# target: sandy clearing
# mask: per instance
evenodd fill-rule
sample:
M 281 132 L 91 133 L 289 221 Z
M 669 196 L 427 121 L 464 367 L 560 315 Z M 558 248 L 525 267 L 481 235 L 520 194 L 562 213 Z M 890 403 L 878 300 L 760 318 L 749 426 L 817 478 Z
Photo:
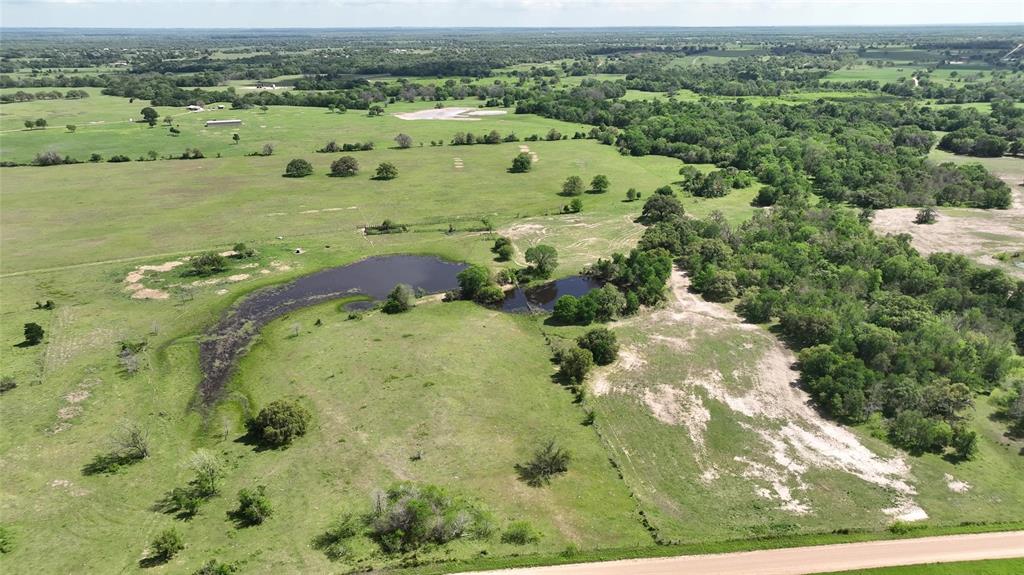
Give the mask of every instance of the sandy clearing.
M 744 322 L 728 308 L 706 301 L 689 291 L 689 281 L 685 274 L 676 270 L 670 280 L 672 297 L 667 307 L 622 323 L 639 326 L 647 336 L 647 345 L 636 346 L 627 362 L 636 367 L 629 373 L 619 368 L 598 372 L 591 387 L 595 395 L 618 393 L 635 396 L 660 422 L 685 427 L 694 447 L 694 455 L 703 479 L 727 472 L 750 480 L 755 494 L 778 503 L 779 508 L 798 515 L 813 512 L 808 503 L 800 499 L 799 493 L 810 489 L 804 477 L 810 469 L 825 469 L 851 474 L 889 494 L 891 504 L 883 512 L 898 520 L 911 521 L 927 518 L 927 514 L 914 501 L 916 490 L 910 481 L 910 469 L 902 456 L 883 457 L 866 448 L 850 430 L 824 419 L 811 405 L 809 395 L 797 386 L 796 356 L 775 337 L 756 326 Z M 651 361 L 645 355 L 661 347 L 683 355 L 690 354 L 700 339 L 717 332 L 747 339 L 750 358 L 746 365 L 725 375 L 713 366 L 684 368 L 679 383 L 650 385 L 643 368 Z M 750 452 L 733 454 L 733 469 L 718 469 L 710 463 L 704 446 L 706 429 L 711 417 L 706 405 L 700 399 L 701 395 L 719 402 L 737 414 L 736 420 L 761 441 Z
M 1024 243 L 1024 191 L 1012 179 L 1004 177 L 1004 181 L 1014 189 L 1013 205 L 1005 210 L 956 209 L 938 208 L 938 219 L 934 224 L 922 225 L 912 223 L 918 210 L 914 208 L 895 208 L 876 211 L 872 224 L 874 231 L 884 234 L 911 234 L 913 247 L 925 255 L 937 252 L 949 252 L 963 254 L 985 265 L 996 266 L 1017 277 L 1024 278 L 1024 268 L 1002 265 L 992 256 L 1001 252 L 1019 250 Z
M 956 493 L 965 493 L 971 489 L 971 485 L 963 481 L 958 480 L 949 473 L 945 473 L 943 476 L 949 490 Z
M 445 107 L 443 108 L 435 108 L 413 112 L 399 113 L 394 114 L 395 117 L 405 120 L 444 120 L 467 121 L 476 121 L 485 116 L 503 115 L 509 113 L 505 110 L 483 110 L 474 108 L 460 107 Z
M 717 554 L 612 561 L 490 571 L 491 575 L 505 574 L 530 575 L 801 575 L 893 566 L 1024 557 L 1024 531 L 948 536 L 816 546 Z M 485 572 L 474 572 L 467 575 L 480 575 Z

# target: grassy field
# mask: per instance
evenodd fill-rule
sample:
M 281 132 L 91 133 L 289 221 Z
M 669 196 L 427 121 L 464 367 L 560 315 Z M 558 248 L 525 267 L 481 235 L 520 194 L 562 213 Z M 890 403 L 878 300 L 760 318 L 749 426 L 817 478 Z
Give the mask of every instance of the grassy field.
M 918 565 L 838 572 L 842 575 L 1014 575 L 1024 571 L 1024 559 L 1005 559 L 997 560 Z
M 866 529 L 844 538 L 889 537 L 881 511 L 889 495 L 834 469 L 812 470 L 804 480 L 822 491 L 809 497 L 815 513 L 796 517 L 759 497 L 746 477 L 724 474 L 761 437 L 709 397 L 708 458 L 702 461 L 685 428 L 653 418 L 642 390 L 678 385 L 682 374 L 711 369 L 736 375 L 734 392 L 752 386 L 751 366 L 742 355 L 771 349 L 767 331 L 709 330 L 682 354 L 648 338 L 689 338 L 697 325 L 624 323 L 615 327 L 625 345 L 653 353 L 634 393 L 593 394 L 583 404 L 598 413 L 595 427 L 580 425 L 585 412 L 554 382 L 545 337 L 574 337 L 580 329 L 544 327 L 537 318 L 509 316 L 467 303 L 427 303 L 407 314 L 350 320 L 334 303 L 290 314 L 268 326 L 241 365 L 229 399 L 205 419 L 189 407 L 199 380 L 197 343 L 203 332 L 239 298 L 260 287 L 381 253 L 420 253 L 497 267 L 489 250 L 494 238 L 481 221 L 514 238 L 519 262 L 526 247 L 540 242 L 556 246 L 561 257 L 556 276 L 571 275 L 596 258 L 633 247 L 643 230 L 634 221 L 643 203 L 623 201 L 630 186 L 644 193 L 678 180 L 679 161 L 663 157 L 632 158 L 589 140 L 431 147 L 459 131 L 543 134 L 552 127 L 569 134 L 583 127 L 525 115 L 495 116 L 472 122 L 400 120 L 390 113 L 430 108 L 430 104 L 393 104 L 383 118 L 299 108 L 174 114 L 183 135 L 123 122 L 141 109 L 140 104 L 97 94 L 87 100 L 20 103 L 0 106 L 0 158 L 23 161 L 48 148 L 84 159 L 90 153 L 178 153 L 186 147 L 202 148 L 208 159 L 2 169 L 0 196 L 0 337 L 8 346 L 0 356 L 0 371 L 19 383 L 0 400 L 0 518 L 15 540 L 13 552 L 0 555 L 3 573 L 137 571 L 152 535 L 173 524 L 182 531 L 187 547 L 177 559 L 148 573 L 189 573 L 211 557 L 240 561 L 246 574 L 342 571 L 310 543 L 340 513 L 365 509 L 374 491 L 400 479 L 436 483 L 478 502 L 492 512 L 499 530 L 513 520 L 527 520 L 544 535 L 538 543 L 522 547 L 491 541 L 454 543 L 416 556 L 440 569 L 679 553 L 835 541 L 828 532 L 840 526 Z M 959 467 L 929 456 L 910 461 L 918 501 L 933 517 L 923 531 L 976 528 L 959 522 L 1011 520 L 1024 515 L 1019 445 L 1006 443 L 981 402 L 974 422 L 983 433 L 981 458 Z M 316 414 L 312 432 L 287 451 L 257 451 L 240 440 L 243 414 L 286 395 L 300 397 Z M 222 494 L 186 523 L 153 508 L 166 492 L 188 480 L 183 460 L 197 447 L 211 448 L 230 464 Z M 125 290 L 126 276 L 141 264 L 159 264 L 210 249 L 227 249 L 242 240 L 260 252 L 200 286 L 177 270 L 147 273 L 141 283 L 168 291 L 167 300 L 136 300 Z M 148 460 L 109 476 L 83 472 L 123 422 L 141 422 L 150 433 L 153 454 Z M 573 453 L 572 470 L 545 489 L 520 484 L 512 467 L 548 438 L 556 438 Z M 227 516 L 239 488 L 265 484 L 278 514 L 264 526 L 237 530 Z M 719 210 L 735 225 L 750 217 L 756 185 L 713 200 L 682 197 L 687 212 L 699 217 Z M 329 140 L 378 142 L 373 152 L 355 152 L 363 171 L 353 178 L 329 178 L 325 172 L 338 154 L 313 153 Z M 560 185 L 570 174 L 589 179 L 600 172 L 611 179 L 610 193 L 584 196 L 582 214 L 561 215 Z M 117 362 L 121 342 L 147 341 L 140 373 L 128 375 Z M 201 122 L 215 115 L 243 118 L 241 145 L 232 144 L 229 131 L 204 130 Z M 360 228 L 387 218 L 412 226 L 410 233 L 369 237 Z M 282 178 L 283 167 L 294 156 L 311 160 L 316 174 L 302 179 Z M 540 158 L 529 174 L 506 173 L 521 144 Z M 39 322 L 47 332 L 43 345 L 19 347 L 25 322 Z M 701 461 L 719 464 L 724 476 L 714 491 L 700 483 Z M 394 162 L 401 175 L 391 182 L 372 181 L 370 172 L 381 161 Z M 25 132 L 19 121 L 43 116 L 57 127 Z M 854 432 L 871 451 L 892 452 L 863 428 Z M 401 131 L 414 137 L 414 149 L 393 150 L 390 140 Z M 945 472 L 973 486 L 967 494 L 948 491 Z M 687 545 L 654 547 L 639 510 L 663 540 Z M 379 568 L 395 561 L 377 554 L 359 564 Z M 264 142 L 276 145 L 273 157 L 250 157 Z M 56 310 L 32 309 L 47 298 L 57 302 Z

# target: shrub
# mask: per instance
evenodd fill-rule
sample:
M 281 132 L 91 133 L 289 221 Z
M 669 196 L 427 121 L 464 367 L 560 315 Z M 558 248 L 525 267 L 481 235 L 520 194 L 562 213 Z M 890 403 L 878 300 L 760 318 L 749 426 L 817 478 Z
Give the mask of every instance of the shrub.
M 4 393 L 12 390 L 17 387 L 17 383 L 15 379 L 11 376 L 3 376 L 0 380 L 0 393 Z
M 578 385 L 582 383 L 593 364 L 593 355 L 590 350 L 575 347 L 565 350 L 560 354 L 559 365 L 559 373 L 566 382 L 573 385 Z
M 284 177 L 299 178 L 308 176 L 313 173 L 313 168 L 311 164 L 304 159 L 293 159 L 287 164 Z
M 6 554 L 12 552 L 14 549 L 14 535 L 11 529 L 0 524 L 0 554 Z
M 244 243 L 240 242 L 233 245 L 233 257 L 240 259 L 251 258 L 256 254 L 255 249 L 248 246 Z
M 230 575 L 238 571 L 237 566 L 229 563 L 222 563 L 215 559 L 211 559 L 197 570 L 193 572 L 193 575 Z
M 479 290 L 475 299 L 480 303 L 488 305 L 495 305 L 502 302 L 504 298 L 504 291 L 498 286 L 494 284 L 489 284 Z
M 580 299 L 586 300 L 583 306 L 593 309 L 593 319 L 603 322 L 612 320 L 620 315 L 626 307 L 626 301 L 619 289 L 609 283 L 598 289 L 591 290 Z
M 491 249 L 492 253 L 496 254 L 498 261 L 509 261 L 514 254 L 514 248 L 511 240 L 506 237 L 500 237 L 496 239 L 494 244 Z
M 46 331 L 38 324 L 33 322 L 24 324 L 24 330 L 23 330 L 25 342 L 29 345 L 36 345 L 42 341 Z
M 593 357 L 593 361 L 598 365 L 607 365 L 615 361 L 619 348 L 615 334 L 606 328 L 598 328 L 589 331 L 585 334 L 577 338 L 577 345 L 583 349 L 590 351 Z
M 377 168 L 375 174 L 374 179 L 379 180 L 390 180 L 395 179 L 398 175 L 398 170 L 394 165 L 388 162 L 382 162 Z
M 343 156 L 332 162 L 330 169 L 330 175 L 337 177 L 347 177 L 356 175 L 358 173 L 359 167 L 358 161 L 353 156 Z
M 382 308 L 385 313 L 392 314 L 401 313 L 407 311 L 415 306 L 415 294 L 411 286 L 404 284 L 398 284 L 387 297 Z
M 108 163 L 120 163 L 129 162 L 132 160 L 128 156 L 121 154 L 112 156 L 108 159 Z
M 522 173 L 529 172 L 532 168 L 532 160 L 530 154 L 523 152 L 517 155 L 513 160 L 512 165 L 509 171 L 513 173 Z
M 330 140 L 326 145 L 316 151 L 322 153 L 335 153 L 341 151 L 341 147 L 337 144 L 336 140 Z
M 239 506 L 235 513 L 235 515 L 239 520 L 248 525 L 257 525 L 261 524 L 273 514 L 273 510 L 268 498 L 265 496 L 266 487 L 261 485 L 253 489 L 242 488 L 238 494 Z
M 403 133 L 399 133 L 394 139 L 398 147 L 402 149 L 406 149 L 411 147 L 413 143 L 412 137 Z
M 184 548 L 184 544 L 181 536 L 175 527 L 171 527 L 159 533 L 153 540 L 150 545 L 150 553 L 153 558 L 164 562 L 168 561 Z
M 366 519 L 370 537 L 379 544 L 385 553 L 401 553 L 415 550 L 427 544 L 442 545 L 450 541 L 464 537 L 482 536 L 490 531 L 490 520 L 486 513 L 466 500 L 450 495 L 440 488 L 432 485 L 417 485 L 405 483 L 394 486 L 376 497 L 373 510 Z
M 917 224 L 934 224 L 937 220 L 937 211 L 930 205 L 919 210 L 916 214 L 914 221 Z
M 296 400 L 281 399 L 272 402 L 259 411 L 256 417 L 249 421 L 249 431 L 264 444 L 274 447 L 280 447 L 288 445 L 296 438 L 305 435 L 311 416 L 310 412 Z
M 607 176 L 599 174 L 592 179 L 590 191 L 593 193 L 604 193 L 608 191 L 610 184 Z
M 259 156 L 272 156 L 274 151 L 274 147 L 271 143 L 267 143 L 262 146 Z
M 525 464 L 516 464 L 515 468 L 521 480 L 533 487 L 539 487 L 549 484 L 551 479 L 556 475 L 567 472 L 571 458 L 569 453 L 556 445 L 554 441 L 549 441 L 545 446 L 535 452 L 531 460 Z
M 206 276 L 221 272 L 227 269 L 227 261 L 225 257 L 216 252 L 210 251 L 195 257 L 191 258 L 190 263 L 192 274 L 200 276 Z
M 191 493 L 195 497 L 208 498 L 219 493 L 221 481 L 224 475 L 223 465 L 214 452 L 201 448 L 191 454 L 188 459 L 187 464 L 196 476 L 191 483 L 192 487 Z
M 555 303 L 553 310 L 552 320 L 557 323 L 565 325 L 575 324 L 577 320 L 578 298 L 571 295 L 565 295 L 558 298 Z
M 506 544 L 523 545 L 539 542 L 540 537 L 529 522 L 525 521 L 517 521 L 510 524 L 501 534 L 501 542 Z
M 325 532 L 313 539 L 313 547 L 323 552 L 330 560 L 335 561 L 343 559 L 349 556 L 352 551 L 347 541 L 360 533 L 362 527 L 358 517 L 350 514 L 342 517 L 331 525 Z
M 632 202 L 639 198 L 639 194 L 635 188 L 629 188 L 626 194 L 627 201 Z

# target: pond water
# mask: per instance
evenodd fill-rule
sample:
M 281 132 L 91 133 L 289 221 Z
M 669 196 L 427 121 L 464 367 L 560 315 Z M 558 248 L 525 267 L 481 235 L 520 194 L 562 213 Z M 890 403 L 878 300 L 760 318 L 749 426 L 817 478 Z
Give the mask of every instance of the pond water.
M 564 295 L 579 297 L 594 289 L 599 288 L 603 285 L 600 281 L 588 276 L 572 276 L 526 289 L 517 288 L 507 293 L 501 307 L 503 311 L 514 312 L 551 311 L 558 298 Z
M 220 397 L 240 354 L 265 324 L 287 313 L 301 308 L 352 295 L 364 295 L 376 300 L 383 300 L 396 284 L 403 283 L 425 293 L 439 293 L 457 288 L 457 274 L 466 268 L 466 264 L 448 262 L 432 256 L 395 255 L 369 258 L 349 265 L 332 268 L 299 278 L 287 284 L 259 290 L 237 303 L 206 335 L 200 343 L 200 365 L 203 375 L 199 390 L 199 400 L 204 407 L 210 405 Z M 363 302 L 355 302 L 349 307 L 356 308 L 367 305 Z

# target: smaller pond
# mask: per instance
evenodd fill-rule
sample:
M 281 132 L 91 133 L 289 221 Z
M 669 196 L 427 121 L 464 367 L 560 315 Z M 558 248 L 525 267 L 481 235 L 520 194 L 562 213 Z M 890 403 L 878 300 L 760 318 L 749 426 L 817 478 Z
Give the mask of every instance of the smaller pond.
M 587 276 L 571 276 L 553 282 L 525 289 L 519 288 L 507 292 L 501 307 L 502 311 L 511 312 L 552 311 L 555 303 L 559 297 L 566 295 L 579 297 L 594 289 L 602 287 L 603 283 L 597 279 Z

